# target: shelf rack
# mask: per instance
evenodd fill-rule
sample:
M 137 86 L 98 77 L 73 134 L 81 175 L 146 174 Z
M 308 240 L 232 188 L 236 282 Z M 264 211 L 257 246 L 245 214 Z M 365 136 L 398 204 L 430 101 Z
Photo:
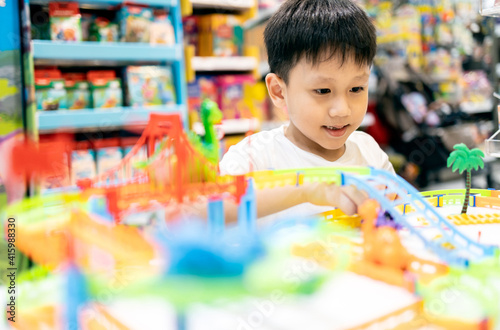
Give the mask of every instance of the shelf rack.
M 179 0 L 134 0 L 133 3 L 136 4 L 152 6 L 159 7 L 163 7 L 176 8 L 179 4 Z M 126 2 L 122 0 L 74 0 L 74 2 L 77 2 L 83 6 L 88 5 L 96 5 L 105 7 L 110 6 L 118 5 Z M 29 0 L 30 4 L 39 4 L 41 5 L 49 3 L 49 0 Z
M 121 107 L 105 109 L 58 110 L 56 111 L 37 111 L 38 128 L 41 133 L 47 133 L 57 131 L 77 131 L 84 130 L 89 128 L 105 130 L 112 128 L 116 128 L 130 126 L 146 126 L 149 116 L 149 114 L 153 112 L 172 113 L 176 112 L 183 113 L 187 111 L 185 105 L 176 105 L 172 106 L 158 106 L 143 108 Z
M 140 61 L 163 62 L 172 63 L 183 59 L 182 45 L 167 46 L 151 45 L 147 43 L 132 43 L 118 42 L 112 43 L 88 42 L 57 42 L 45 40 L 33 40 L 33 51 L 35 62 L 38 60 L 62 60 L 85 61 L 118 61 L 133 62 Z

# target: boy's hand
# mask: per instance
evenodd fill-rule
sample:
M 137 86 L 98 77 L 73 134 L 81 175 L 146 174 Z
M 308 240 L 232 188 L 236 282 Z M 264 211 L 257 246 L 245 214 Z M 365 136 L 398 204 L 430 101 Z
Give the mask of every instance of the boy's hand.
M 357 213 L 357 209 L 364 201 L 368 199 L 368 196 L 366 192 L 359 190 L 354 185 L 346 186 L 339 186 L 335 184 L 321 183 L 304 184 L 305 201 L 316 205 L 337 207 L 347 215 L 352 215 Z

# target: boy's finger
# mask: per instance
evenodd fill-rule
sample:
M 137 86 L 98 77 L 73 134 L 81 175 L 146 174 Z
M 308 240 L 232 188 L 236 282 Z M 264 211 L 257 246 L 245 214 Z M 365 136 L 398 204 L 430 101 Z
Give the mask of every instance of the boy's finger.
M 355 205 L 358 206 L 360 205 L 367 200 L 369 196 L 368 195 L 365 191 L 360 190 L 356 187 L 352 185 L 348 186 L 346 186 L 342 187 L 342 190 L 345 195 L 352 200 Z
M 343 191 L 342 192 L 337 202 L 338 203 L 338 207 L 341 211 L 347 215 L 352 215 L 356 214 L 358 205 Z

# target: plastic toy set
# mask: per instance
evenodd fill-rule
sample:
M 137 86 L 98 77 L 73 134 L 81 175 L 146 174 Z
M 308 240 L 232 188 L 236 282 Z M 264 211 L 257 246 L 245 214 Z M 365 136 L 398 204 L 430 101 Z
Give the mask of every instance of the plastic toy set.
M 136 4 L 122 4 L 116 8 L 117 13 L 115 22 L 106 17 L 101 17 L 90 14 L 81 15 L 78 3 L 74 2 L 49 2 L 50 29 L 50 39 L 56 41 L 86 41 L 109 42 L 135 42 L 168 45 L 175 45 L 175 36 L 173 26 L 167 11 Z M 36 26 L 36 34 L 42 39 L 46 38 L 47 34 L 43 32 L 44 26 L 38 22 L 34 22 Z
M 199 56 L 239 56 L 243 55 L 243 45 L 244 43 L 242 21 L 238 16 L 225 14 L 212 14 L 210 15 L 194 16 L 183 19 L 184 34 L 186 43 L 195 46 L 195 54 Z
M 152 320 L 163 328 L 184 329 L 193 322 L 208 322 L 218 329 L 235 329 L 256 325 L 250 316 L 263 300 L 275 302 L 274 311 L 259 323 L 287 329 L 329 329 L 333 326 L 340 329 L 413 328 L 424 325 L 449 329 L 495 329 L 499 326 L 500 294 L 498 287 L 500 258 L 498 238 L 486 235 L 500 219 L 500 192 L 470 189 L 470 172 L 483 166 L 481 151 L 458 144 L 447 162 L 453 171 L 466 172 L 466 190 L 438 191 L 421 194 L 400 177 L 385 171 L 362 167 L 297 169 L 256 172 L 236 177 L 217 177 L 217 142 L 212 124 L 222 117 L 214 102 L 204 102 L 201 107 L 206 133 L 204 140 L 184 133 L 179 115 L 152 114 L 144 133 L 125 158 L 96 177 L 78 181 L 80 189 L 77 193 L 55 193 L 10 206 L 6 213 L 19 219 L 16 246 L 43 268 L 26 275 L 18 284 L 31 290 L 20 290 L 19 303 L 23 305 L 18 316 L 23 323 L 9 324 L 18 328 L 37 328 L 43 321 L 55 329 L 86 327 L 90 324 L 104 326 L 110 322 L 119 328 L 134 327 L 130 314 L 141 314 L 151 308 L 172 308 L 174 317 L 166 323 L 163 313 L 153 313 Z M 282 219 L 269 226 L 257 226 L 254 190 L 288 185 L 297 186 L 313 182 L 324 182 L 342 185 L 355 185 L 371 197 L 359 209 L 359 215 L 347 216 L 336 210 L 305 218 Z M 12 164 L 18 172 L 36 176 L 53 170 L 49 165 L 53 160 L 47 150 L 57 153 L 68 143 L 62 141 L 34 150 L 30 144 L 23 144 L 14 150 Z M 144 148 L 148 149 L 148 158 L 141 163 L 141 170 L 131 178 L 117 178 Z M 183 209 L 201 198 L 207 203 L 208 218 L 199 221 Z M 232 198 L 238 205 L 238 223 L 225 223 L 223 207 Z M 195 313 L 189 306 L 211 303 L 212 307 L 205 316 Z M 115 161 L 113 149 L 103 153 L 103 169 Z M 110 291 L 112 296 L 110 300 L 101 299 L 97 293 Z M 436 301 L 446 300 L 446 308 L 436 309 Z M 459 217 L 454 210 L 461 205 L 462 212 Z M 351 300 L 355 287 L 360 293 Z M 28 154 L 32 162 L 26 162 L 23 156 Z

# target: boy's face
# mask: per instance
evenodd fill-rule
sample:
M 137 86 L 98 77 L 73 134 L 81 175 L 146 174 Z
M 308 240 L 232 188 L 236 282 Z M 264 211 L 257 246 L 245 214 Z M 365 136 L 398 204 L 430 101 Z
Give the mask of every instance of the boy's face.
M 370 71 L 369 66 L 360 66 L 350 59 L 345 61 L 341 67 L 338 57 L 334 57 L 315 66 L 303 59 L 289 72 L 288 84 L 272 73 L 265 78 L 272 99 L 277 107 L 287 108 L 290 120 L 286 133 L 287 138 L 300 148 L 313 153 L 331 161 L 335 161 L 343 155 L 346 140 L 360 125 L 367 110 L 368 98 L 368 83 Z

